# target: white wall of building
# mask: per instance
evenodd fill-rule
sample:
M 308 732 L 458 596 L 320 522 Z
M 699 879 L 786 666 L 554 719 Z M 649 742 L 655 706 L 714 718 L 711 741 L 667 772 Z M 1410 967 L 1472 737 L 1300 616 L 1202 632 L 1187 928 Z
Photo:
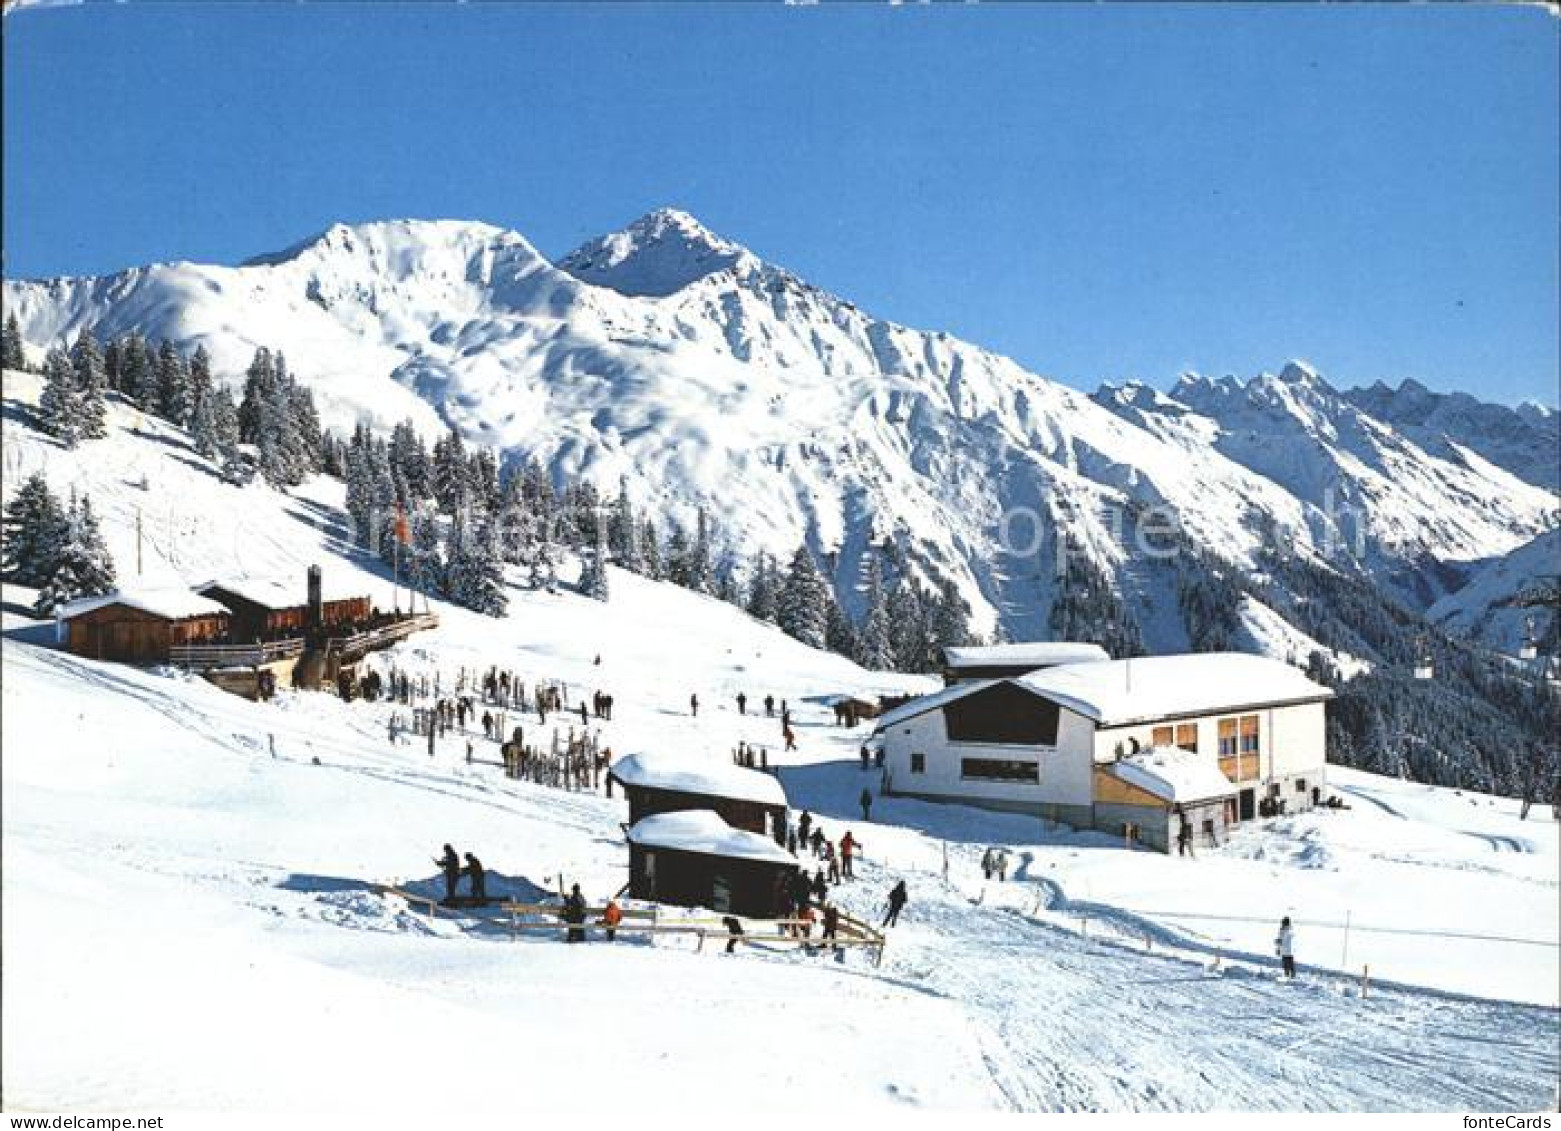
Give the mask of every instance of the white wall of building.
M 1088 807 L 1092 798 L 1092 722 L 1070 711 L 1060 710 L 1056 745 L 1052 746 L 1027 746 L 981 743 L 953 743 L 948 740 L 943 712 L 936 708 L 887 729 L 882 737 L 890 790 L 897 793 L 994 803 L 1042 812 L 1053 807 Z M 967 779 L 961 772 L 965 758 L 1036 762 L 1039 766 L 1037 783 Z M 924 773 L 912 773 L 912 754 L 924 754 Z

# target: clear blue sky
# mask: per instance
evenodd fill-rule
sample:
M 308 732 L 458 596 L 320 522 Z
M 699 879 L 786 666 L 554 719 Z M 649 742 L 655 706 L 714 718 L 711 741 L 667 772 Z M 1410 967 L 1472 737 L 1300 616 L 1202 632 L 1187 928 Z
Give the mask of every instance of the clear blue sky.
M 552 256 L 663 203 L 686 208 L 715 230 L 882 316 L 974 340 L 1081 388 L 1134 375 L 1164 385 L 1182 368 L 1246 374 L 1304 356 L 1343 385 L 1405 376 L 1502 400 L 1556 400 L 1558 375 L 1558 21 L 1536 9 L 1491 7 L 875 7 L 130 4 L 21 10 L 4 17 L 4 252 L 7 277 L 94 273 L 165 258 L 231 262 L 292 243 L 334 222 L 405 216 L 476 218 L 515 228 Z

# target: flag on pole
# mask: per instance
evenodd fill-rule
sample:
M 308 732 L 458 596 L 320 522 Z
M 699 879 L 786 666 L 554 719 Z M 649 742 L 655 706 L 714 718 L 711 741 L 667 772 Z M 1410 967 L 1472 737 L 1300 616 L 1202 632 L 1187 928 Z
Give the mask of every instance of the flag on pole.
M 403 545 L 410 545 L 410 531 L 408 519 L 402 506 L 398 501 L 395 508 L 394 525 L 394 532 L 397 542 Z

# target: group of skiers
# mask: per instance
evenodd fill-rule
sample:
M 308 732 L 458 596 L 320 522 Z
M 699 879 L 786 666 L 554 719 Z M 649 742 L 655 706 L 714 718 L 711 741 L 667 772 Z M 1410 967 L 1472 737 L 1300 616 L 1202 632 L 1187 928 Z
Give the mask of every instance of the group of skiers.
M 485 904 L 487 900 L 485 871 L 479 859 L 471 852 L 466 852 L 464 866 L 452 846 L 447 843 L 443 846 L 443 855 L 434 861 L 442 871 L 445 888 L 444 904 L 455 903 L 460 878 L 464 874 L 470 879 L 470 899 L 477 904 Z

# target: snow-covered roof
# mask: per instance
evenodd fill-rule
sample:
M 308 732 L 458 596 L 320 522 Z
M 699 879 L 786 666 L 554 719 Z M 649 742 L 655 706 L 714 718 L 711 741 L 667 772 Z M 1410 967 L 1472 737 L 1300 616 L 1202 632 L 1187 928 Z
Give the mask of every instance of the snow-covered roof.
M 1053 641 L 1049 642 L 1025 642 L 994 645 L 946 647 L 944 651 L 945 665 L 950 668 L 1011 667 L 1025 667 L 1032 669 L 1071 663 L 1109 660 L 1109 654 L 1101 646 L 1091 643 Z
M 1103 768 L 1123 781 L 1170 803 L 1192 803 L 1234 795 L 1237 789 L 1220 770 L 1212 758 L 1176 747 L 1153 747 L 1121 759 Z
M 980 679 L 953 684 L 936 692 L 913 699 L 881 715 L 878 719 L 874 734 L 883 732 L 902 722 L 940 708 L 946 704 L 991 686 L 1000 681 L 991 679 Z
M 787 797 L 777 777 L 719 760 L 658 753 L 640 753 L 623 758 L 611 766 L 609 774 L 627 785 L 753 802 L 766 805 L 787 806 Z
M 1254 707 L 1309 702 L 1329 698 L 1334 693 L 1284 662 L 1257 655 L 1230 652 L 1185 654 L 1063 665 L 1017 677 L 1012 682 L 1104 725 L 1118 725 L 1176 716 L 1197 715 Z
M 67 620 L 100 608 L 119 605 L 139 610 L 158 617 L 173 620 L 216 615 L 227 616 L 230 611 L 220 604 L 187 589 L 170 587 L 124 590 L 100 596 L 83 598 L 70 602 L 60 609 L 60 617 Z
M 628 830 L 628 841 L 643 846 L 796 866 L 796 858 L 772 839 L 746 830 L 733 829 L 715 812 L 706 809 L 648 815 Z
M 270 578 L 246 578 L 218 578 L 201 583 L 196 589 L 203 593 L 218 587 L 258 606 L 274 611 L 296 608 L 307 603 L 307 583 L 304 577 L 288 582 Z M 322 600 L 329 602 L 369 596 L 364 585 L 346 588 L 325 578 L 322 582 Z

